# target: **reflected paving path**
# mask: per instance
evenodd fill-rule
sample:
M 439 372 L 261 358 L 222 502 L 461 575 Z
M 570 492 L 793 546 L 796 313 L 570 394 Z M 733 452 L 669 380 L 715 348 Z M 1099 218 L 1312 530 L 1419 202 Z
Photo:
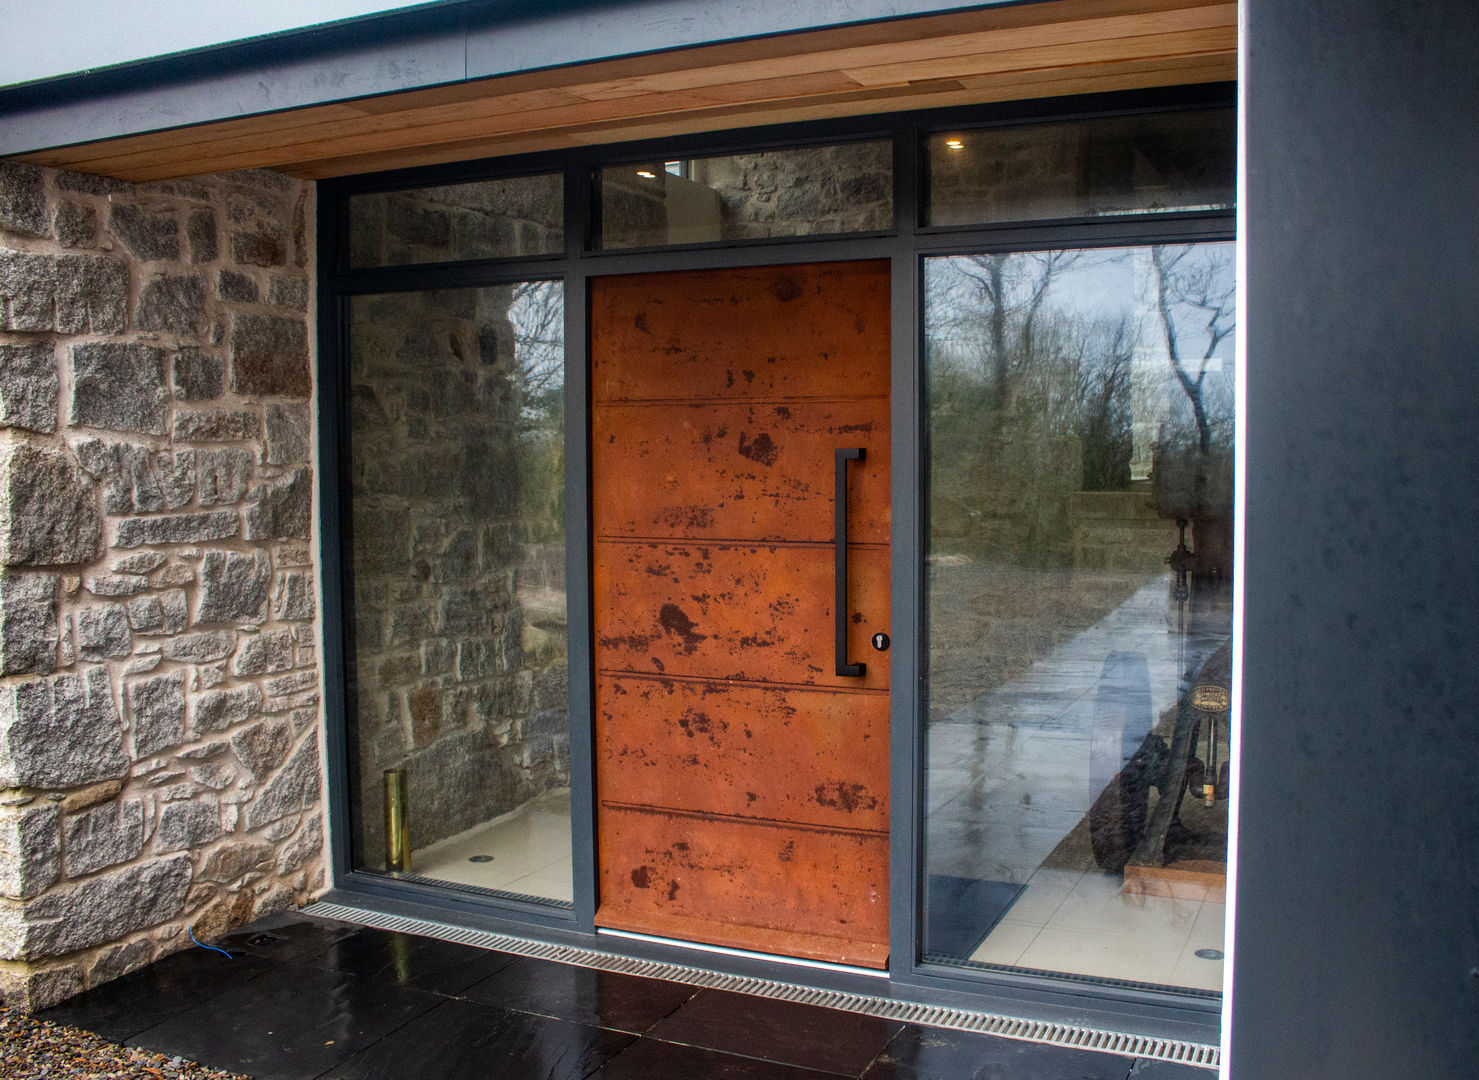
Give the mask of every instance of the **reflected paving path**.
M 1094 730 L 1094 703 L 1106 657 L 1115 652 L 1143 655 L 1149 674 L 1150 705 L 1142 731 L 1126 732 L 1123 744 L 1138 744 L 1153 719 L 1175 705 L 1182 685 L 1181 670 L 1195 670 L 1225 639 L 1225 621 L 1221 635 L 1194 628 L 1187 635 L 1183 658 L 1173 615 L 1167 616 L 1170 573 L 1148 582 L 1096 624 L 1084 630 L 1033 664 L 1029 672 L 975 699 L 928 728 L 926 853 L 929 873 L 1022 883 L 1036 870 L 1083 819 L 1102 788 L 1091 780 L 1091 746 Z

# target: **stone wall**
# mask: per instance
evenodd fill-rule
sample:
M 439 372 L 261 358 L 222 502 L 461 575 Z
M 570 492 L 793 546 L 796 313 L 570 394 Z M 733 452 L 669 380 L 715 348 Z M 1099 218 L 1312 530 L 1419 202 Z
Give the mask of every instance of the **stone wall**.
M 274 172 L 241 173 L 142 186 L 0 162 L 0 997 L 18 1007 L 41 1007 L 191 943 L 186 929 L 205 939 L 261 914 L 304 902 L 324 886 L 320 700 L 313 548 L 313 437 L 310 311 L 313 191 Z

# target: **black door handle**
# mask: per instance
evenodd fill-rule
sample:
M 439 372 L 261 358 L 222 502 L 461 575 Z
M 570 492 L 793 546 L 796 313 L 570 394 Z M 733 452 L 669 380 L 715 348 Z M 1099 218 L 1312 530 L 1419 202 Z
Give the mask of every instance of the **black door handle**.
M 865 673 L 865 663 L 848 664 L 847 659 L 847 585 L 848 577 L 847 544 L 847 462 L 851 460 L 864 461 L 865 448 L 836 448 L 835 453 L 835 599 L 834 606 L 836 675 L 847 677 L 862 677 Z

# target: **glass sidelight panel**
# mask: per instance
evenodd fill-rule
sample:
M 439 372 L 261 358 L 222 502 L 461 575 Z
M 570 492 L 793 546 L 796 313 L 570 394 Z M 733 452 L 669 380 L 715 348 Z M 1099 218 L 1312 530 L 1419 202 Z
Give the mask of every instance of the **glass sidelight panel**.
M 609 250 L 633 247 L 879 231 L 893 228 L 893 144 L 886 140 L 787 149 L 603 167 L 599 172 L 602 247 Z
M 933 962 L 1037 970 L 1203 991 L 1220 990 L 1227 827 L 1232 581 L 1234 388 L 1232 244 L 1204 244 L 931 258 L 925 265 L 928 434 L 928 659 L 922 953 Z
M 350 305 L 348 484 L 351 498 L 352 644 L 347 662 L 354 864 L 360 870 L 405 874 L 473 889 L 518 894 L 568 904 L 571 898 L 570 777 L 567 693 L 563 407 L 563 285 L 533 280 L 509 285 L 357 296 Z

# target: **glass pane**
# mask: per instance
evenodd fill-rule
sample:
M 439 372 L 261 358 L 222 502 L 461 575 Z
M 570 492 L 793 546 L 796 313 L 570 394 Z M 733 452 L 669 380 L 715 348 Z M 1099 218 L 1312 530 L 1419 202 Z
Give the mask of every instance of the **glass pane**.
M 1208 991 L 1220 989 L 1227 820 L 1232 585 L 1234 381 L 1232 244 L 932 258 L 925 263 L 929 442 L 927 618 L 929 645 L 923 953 L 935 961 L 1035 969 Z
M 562 284 L 538 281 L 504 286 L 359 296 L 351 304 L 349 469 L 352 503 L 353 640 L 349 728 L 356 869 L 407 873 L 456 885 L 571 901 L 564 504 Z
M 887 140 L 607 167 L 600 170 L 602 246 L 607 249 L 887 230 L 893 227 L 892 145 Z
M 1235 110 L 1216 109 L 939 133 L 928 139 L 929 196 L 928 225 L 956 225 L 1227 208 L 1233 206 L 1235 185 Z
M 563 177 L 556 173 L 351 196 L 349 203 L 349 266 L 355 268 L 517 256 L 556 254 L 563 250 Z

